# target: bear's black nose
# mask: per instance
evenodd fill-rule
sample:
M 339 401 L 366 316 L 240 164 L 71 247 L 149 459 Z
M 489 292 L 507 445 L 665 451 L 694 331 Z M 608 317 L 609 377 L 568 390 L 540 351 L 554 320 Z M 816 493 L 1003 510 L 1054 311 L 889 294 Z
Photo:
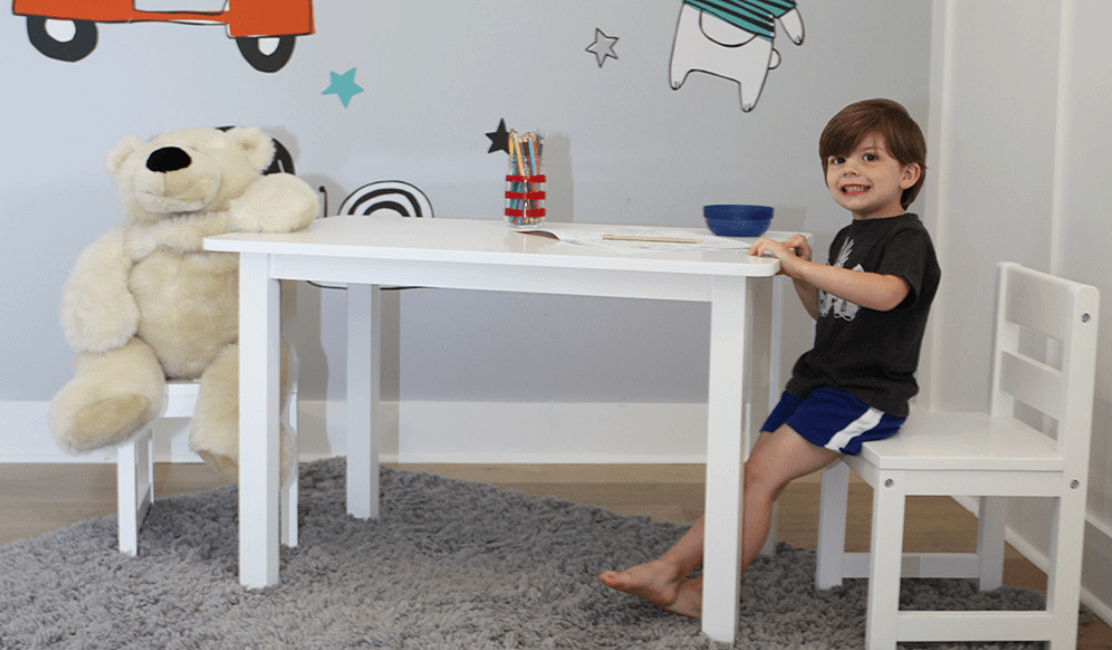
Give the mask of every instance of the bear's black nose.
M 188 167 L 191 163 L 191 158 L 185 151 L 177 147 L 163 147 L 152 152 L 148 158 L 146 166 L 150 171 L 164 173 L 179 170 Z

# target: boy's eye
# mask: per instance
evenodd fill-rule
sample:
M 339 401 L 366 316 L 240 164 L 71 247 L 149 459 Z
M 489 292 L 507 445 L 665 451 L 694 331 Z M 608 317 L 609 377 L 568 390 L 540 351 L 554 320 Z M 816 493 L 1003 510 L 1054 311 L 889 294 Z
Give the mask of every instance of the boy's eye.
M 840 156 L 834 156 L 829 159 L 829 163 L 835 165 L 839 165 L 845 163 L 845 158 Z
M 868 153 L 864 154 L 863 159 L 867 161 L 874 161 L 878 160 L 878 156 L 876 154 L 872 153 Z

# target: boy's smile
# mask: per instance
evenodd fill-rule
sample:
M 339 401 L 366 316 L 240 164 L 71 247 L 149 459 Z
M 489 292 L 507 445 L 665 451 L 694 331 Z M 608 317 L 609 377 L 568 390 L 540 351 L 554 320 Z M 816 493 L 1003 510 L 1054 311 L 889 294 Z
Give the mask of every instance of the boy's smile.
M 903 191 L 915 184 L 921 171 L 918 164 L 901 165 L 888 149 L 885 139 L 880 132 L 870 132 L 863 136 L 854 150 L 847 155 L 838 155 L 829 157 L 826 178 L 828 187 L 834 199 L 838 204 L 852 212 L 855 219 L 883 218 L 902 215 L 905 211 L 901 203 Z

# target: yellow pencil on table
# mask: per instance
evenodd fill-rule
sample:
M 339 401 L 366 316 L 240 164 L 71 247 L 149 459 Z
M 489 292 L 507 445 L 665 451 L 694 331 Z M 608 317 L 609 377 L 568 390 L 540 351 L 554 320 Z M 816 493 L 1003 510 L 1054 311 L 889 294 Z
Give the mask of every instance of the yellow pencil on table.
M 602 235 L 602 240 L 627 241 L 652 242 L 661 243 L 672 243 L 695 244 L 701 243 L 699 239 L 687 238 L 648 236 L 609 234 Z

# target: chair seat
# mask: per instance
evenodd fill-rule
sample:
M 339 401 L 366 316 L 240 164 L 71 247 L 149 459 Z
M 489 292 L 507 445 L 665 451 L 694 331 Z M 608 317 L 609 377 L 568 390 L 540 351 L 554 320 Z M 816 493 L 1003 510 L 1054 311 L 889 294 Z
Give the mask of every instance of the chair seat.
M 953 470 L 978 471 L 1031 471 L 1058 472 L 1064 469 L 1065 461 L 1055 448 L 1053 440 L 1015 418 L 1007 417 L 992 417 L 987 414 L 914 410 L 898 433 L 884 440 L 866 443 L 862 448 L 861 459 L 882 470 L 940 471 Z

